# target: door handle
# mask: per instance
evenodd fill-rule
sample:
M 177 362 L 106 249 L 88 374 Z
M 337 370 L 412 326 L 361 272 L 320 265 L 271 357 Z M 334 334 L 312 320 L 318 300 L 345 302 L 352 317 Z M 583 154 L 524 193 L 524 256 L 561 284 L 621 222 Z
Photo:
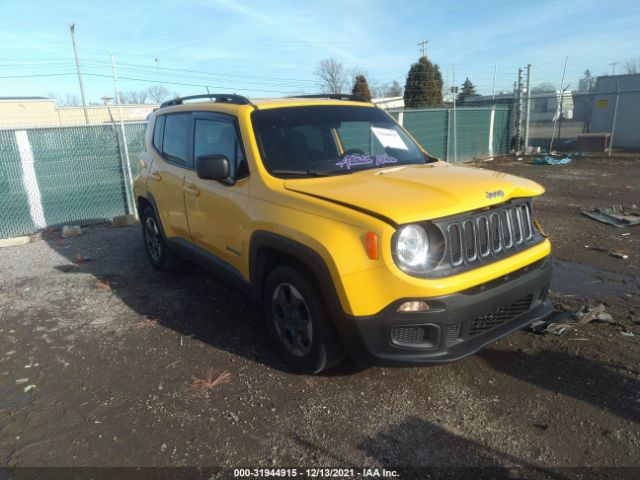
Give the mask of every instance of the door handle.
M 153 180 L 157 181 L 161 181 L 162 178 L 160 174 L 156 172 L 154 172 L 150 174 L 150 176 Z
M 189 185 L 191 186 L 184 186 L 183 188 L 183 192 L 194 196 L 198 196 L 200 193 L 199 188 L 198 190 L 195 186 Z

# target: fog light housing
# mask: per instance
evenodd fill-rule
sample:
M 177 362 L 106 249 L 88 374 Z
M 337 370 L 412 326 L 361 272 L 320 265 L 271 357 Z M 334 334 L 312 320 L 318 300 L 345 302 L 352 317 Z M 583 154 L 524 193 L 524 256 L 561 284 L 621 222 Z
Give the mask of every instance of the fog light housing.
M 415 312 L 428 311 L 429 307 L 428 303 L 424 301 L 408 301 L 403 303 L 397 308 L 397 312 Z

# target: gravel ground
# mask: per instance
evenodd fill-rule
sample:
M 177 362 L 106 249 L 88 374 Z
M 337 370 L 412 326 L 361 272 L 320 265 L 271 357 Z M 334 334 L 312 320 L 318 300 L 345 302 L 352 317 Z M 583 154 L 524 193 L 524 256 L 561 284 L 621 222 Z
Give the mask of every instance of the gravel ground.
M 404 478 L 425 476 L 414 468 L 506 467 L 494 473 L 497 478 L 568 478 L 589 473 L 572 467 L 640 467 L 640 358 L 639 227 L 620 230 L 581 216 L 580 208 L 624 202 L 639 203 L 639 159 L 582 159 L 564 167 L 537 167 L 505 157 L 480 166 L 533 178 L 547 187 L 547 194 L 535 203 L 535 212 L 554 244 L 558 262 L 552 295 L 560 311 L 603 302 L 618 324 L 588 323 L 562 337 L 518 332 L 461 361 L 439 367 L 357 369 L 348 361 L 322 376 L 303 376 L 290 373 L 274 354 L 256 307 L 248 299 L 193 265 L 186 264 L 170 275 L 156 272 L 147 264 L 138 227 L 93 226 L 76 238 L 62 240 L 56 232 L 47 232 L 31 244 L 0 249 L 0 464 L 7 467 L 64 466 L 127 467 L 262 467 L 361 466 L 399 468 Z M 193 388 L 196 379 L 217 378 L 229 380 L 204 391 Z M 630 258 L 622 261 L 584 246 L 628 251 Z M 640 474 L 634 469 L 597 471 L 597 477 Z

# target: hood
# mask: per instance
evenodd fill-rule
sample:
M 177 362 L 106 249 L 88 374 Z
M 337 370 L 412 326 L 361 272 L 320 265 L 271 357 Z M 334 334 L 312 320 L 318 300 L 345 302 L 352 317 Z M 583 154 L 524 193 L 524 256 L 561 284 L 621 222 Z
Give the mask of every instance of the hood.
M 483 169 L 439 163 L 433 164 L 398 166 L 392 168 L 364 170 L 351 174 L 328 177 L 293 179 L 283 182 L 286 189 L 342 204 L 386 219 L 399 224 L 439 218 L 502 203 L 512 198 L 536 196 L 544 192 L 543 187 L 532 181 L 507 174 Z

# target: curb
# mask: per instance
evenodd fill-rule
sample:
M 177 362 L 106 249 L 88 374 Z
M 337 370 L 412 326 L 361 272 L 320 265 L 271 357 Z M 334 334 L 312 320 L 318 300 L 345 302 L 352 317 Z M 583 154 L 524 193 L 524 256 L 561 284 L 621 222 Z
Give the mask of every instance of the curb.
M 26 244 L 31 242 L 31 236 L 19 236 L 21 237 L 16 237 L 4 239 L 0 239 L 0 248 L 7 247 L 17 246 Z

